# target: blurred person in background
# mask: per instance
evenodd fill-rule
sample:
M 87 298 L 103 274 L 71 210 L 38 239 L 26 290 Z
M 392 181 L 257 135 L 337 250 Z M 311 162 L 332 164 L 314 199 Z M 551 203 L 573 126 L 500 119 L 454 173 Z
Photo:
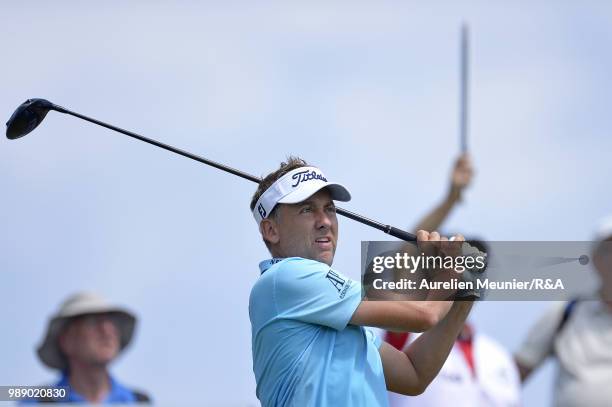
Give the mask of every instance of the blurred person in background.
M 447 405 L 472 407 L 483 406 L 520 406 L 520 383 L 518 371 L 509 352 L 493 339 L 477 330 L 470 324 L 466 322 L 438 375 L 421 395 L 409 397 L 389 392 L 389 402 L 392 407 L 438 406 Z M 444 200 L 421 220 L 415 229 L 436 230 L 440 227 L 456 204 L 461 201 L 462 193 L 470 184 L 473 177 L 473 171 L 471 161 L 468 155 L 461 155 L 456 161 L 452 171 L 449 190 Z M 419 335 L 415 334 L 386 331 L 383 334 L 386 341 L 401 351 L 409 346 Z M 484 252 L 488 251 L 485 243 L 467 239 L 471 244 Z
M 523 381 L 527 380 L 534 371 L 550 356 L 558 362 L 554 390 L 554 406 L 584 406 L 595 407 L 612 405 L 612 215 L 601 222 L 595 234 L 595 244 L 592 254 L 593 265 L 600 278 L 599 300 L 586 300 L 574 299 L 567 302 L 555 304 L 535 323 L 517 352 L 515 358 Z
M 468 154 L 462 154 L 456 160 L 451 173 L 450 183 L 447 194 L 443 201 L 427 214 L 421 220 L 413 230 L 426 230 L 433 231 L 438 229 L 447 218 L 451 211 L 462 199 L 463 192 L 471 183 L 474 173 L 472 163 Z
M 458 337 L 445 363 L 437 376 L 422 395 L 408 397 L 389 392 L 390 407 L 432 407 L 448 405 L 471 407 L 498 406 L 517 407 L 521 405 L 520 381 L 518 371 L 513 362 L 511 353 L 490 337 L 474 329 L 471 324 L 466 323 Z M 386 340 L 391 344 L 399 349 L 403 349 L 418 338 L 419 334 L 400 334 L 387 332 Z
M 129 344 L 133 336 L 137 318 L 130 312 L 120 307 L 110 304 L 100 296 L 90 293 L 78 293 L 66 299 L 57 312 L 49 321 L 44 339 L 37 352 L 42 363 L 61 372 L 61 379 L 53 385 L 59 387 L 69 387 L 68 397 L 60 402 L 91 403 L 127 403 L 150 402 L 149 396 L 141 392 L 133 390 L 117 382 L 109 372 L 109 366 Z M 39 398 L 38 402 L 53 402 L 57 400 Z

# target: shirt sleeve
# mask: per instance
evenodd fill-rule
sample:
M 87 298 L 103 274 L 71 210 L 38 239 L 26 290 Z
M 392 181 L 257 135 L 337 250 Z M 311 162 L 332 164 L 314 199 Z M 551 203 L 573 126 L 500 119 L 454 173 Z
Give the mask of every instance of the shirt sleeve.
M 326 264 L 312 260 L 297 258 L 287 260 L 277 271 L 274 283 L 274 299 L 277 310 L 277 315 L 281 318 L 293 319 L 309 323 L 327 326 L 339 330 L 345 329 L 361 300 L 361 285 L 357 282 L 332 269 Z
M 367 340 L 373 342 L 377 349 L 382 345 L 383 340 L 380 334 L 375 329 L 368 327 L 369 328 L 365 328 L 366 336 Z
M 522 364 L 532 369 L 538 367 L 548 356 L 552 354 L 557 328 L 561 320 L 566 303 L 558 303 L 545 312 L 532 327 L 519 349 L 515 355 L 516 359 Z

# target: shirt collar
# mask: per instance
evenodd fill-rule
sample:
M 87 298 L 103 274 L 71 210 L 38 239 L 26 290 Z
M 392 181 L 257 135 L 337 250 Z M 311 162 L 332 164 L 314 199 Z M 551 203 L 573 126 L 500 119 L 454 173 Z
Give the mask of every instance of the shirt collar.
M 259 263 L 260 274 L 261 273 L 262 274 L 266 271 L 272 266 L 286 259 L 284 258 L 270 258 L 272 259 L 265 260 Z
M 111 389 L 105 401 L 106 403 L 111 402 L 123 402 L 134 401 L 134 396 L 132 391 L 124 386 L 118 383 L 113 377 L 109 375 L 110 385 L 111 383 Z
M 69 381 L 68 371 L 64 370 L 62 373 L 60 380 L 56 385 L 56 387 L 69 387 L 68 393 L 68 397 L 63 401 L 69 402 L 73 402 L 82 403 L 86 402 L 85 398 L 71 389 Z
M 133 392 L 120 384 L 109 374 L 110 390 L 106 398 L 102 403 L 134 401 Z M 68 397 L 66 401 L 71 402 L 75 402 L 86 403 L 87 401 L 82 395 L 76 392 L 71 387 Z M 57 383 L 56 387 L 70 387 L 68 372 L 63 370 L 60 381 Z

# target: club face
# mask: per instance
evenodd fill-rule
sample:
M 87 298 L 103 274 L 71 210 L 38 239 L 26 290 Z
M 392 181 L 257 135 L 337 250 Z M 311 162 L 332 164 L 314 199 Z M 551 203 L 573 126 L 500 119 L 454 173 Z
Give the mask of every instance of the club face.
M 15 111 L 6 124 L 7 128 L 6 133 L 7 138 L 12 139 L 16 139 L 26 135 L 32 131 L 42 122 L 49 110 L 53 109 L 53 104 L 45 99 L 29 99 L 19 106 Z

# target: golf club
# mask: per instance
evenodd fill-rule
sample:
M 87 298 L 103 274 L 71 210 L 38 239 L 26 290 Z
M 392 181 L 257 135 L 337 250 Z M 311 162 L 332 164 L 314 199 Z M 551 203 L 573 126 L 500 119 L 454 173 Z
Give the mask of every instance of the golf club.
M 175 153 L 254 182 L 258 183 L 262 180 L 257 177 L 177 148 L 94 119 L 69 110 L 61 106 L 56 105 L 45 99 L 35 98 L 37 99 L 29 99 L 18 107 L 8 121 L 6 133 L 7 137 L 12 140 L 25 136 L 36 128 L 44 119 L 47 113 L 51 110 L 70 115 L 115 131 Z M 373 220 L 341 208 L 336 208 L 337 213 L 346 217 L 384 232 L 390 235 L 405 241 L 416 241 L 416 236 L 403 230 Z

